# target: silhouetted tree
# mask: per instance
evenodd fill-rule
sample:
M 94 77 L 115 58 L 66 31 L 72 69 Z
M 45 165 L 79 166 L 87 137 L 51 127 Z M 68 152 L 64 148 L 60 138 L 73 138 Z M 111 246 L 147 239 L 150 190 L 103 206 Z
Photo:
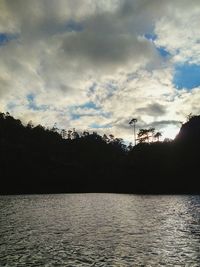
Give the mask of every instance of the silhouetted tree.
M 134 118 L 130 120 L 132 121 L 129 122 L 129 125 L 133 125 L 134 129 L 134 143 L 136 146 L 136 126 L 137 120 L 138 119 Z
M 67 133 L 65 129 L 62 129 L 60 133 L 61 133 L 62 138 L 65 139 L 67 135 Z
M 32 129 L 34 126 L 31 120 L 30 120 L 27 125 L 27 128 Z
M 16 120 L 9 114 L 0 113 L 0 194 L 25 193 L 84 192 L 106 192 L 141 193 L 200 193 L 198 185 L 199 177 L 200 123 L 200 116 L 193 116 L 185 123 L 181 127 L 180 131 L 175 140 L 164 139 L 164 142 L 151 142 L 152 135 L 159 140 L 160 134 L 154 132 L 155 128 L 140 129 L 138 134 L 139 142 L 136 146 L 126 146 L 121 138 L 116 138 L 111 134 L 102 136 L 95 132 L 91 133 L 87 131 L 79 133 L 75 129 L 67 131 L 63 130 L 47 129 L 41 125 L 33 126 L 23 126 L 20 120 Z M 182 178 L 185 174 L 189 179 L 185 180 Z M 66 135 L 67 138 L 62 138 Z
M 146 142 L 150 143 L 150 139 L 151 137 L 151 142 L 153 142 L 154 138 L 155 128 L 152 127 L 148 129 L 139 129 L 138 137 L 139 143 L 143 143 Z
M 154 140 L 155 128 L 151 127 L 150 129 L 149 127 L 150 138 L 151 136 L 151 142 L 155 141 Z
M 54 123 L 54 125 L 51 130 L 53 132 L 58 132 L 59 128 L 58 130 L 57 123 Z
M 139 129 L 138 136 L 139 143 L 142 143 L 147 141 L 149 144 L 149 129 Z
M 107 135 L 105 134 L 103 135 L 103 139 L 107 144 L 109 141 L 109 139 Z
M 191 113 L 187 115 L 187 121 L 189 121 L 194 117 L 196 117 Z
M 73 140 L 74 139 L 79 138 L 79 134 L 78 133 L 75 129 L 74 127 L 73 130 L 71 134 Z
M 67 138 L 70 139 L 72 139 L 72 130 L 68 130 L 67 134 Z
M 83 131 L 83 134 L 82 134 L 84 137 L 89 136 L 89 132 L 87 131 Z
M 157 140 L 159 143 L 160 139 L 161 135 L 162 137 L 162 133 L 158 131 L 158 132 L 155 133 L 154 136 Z

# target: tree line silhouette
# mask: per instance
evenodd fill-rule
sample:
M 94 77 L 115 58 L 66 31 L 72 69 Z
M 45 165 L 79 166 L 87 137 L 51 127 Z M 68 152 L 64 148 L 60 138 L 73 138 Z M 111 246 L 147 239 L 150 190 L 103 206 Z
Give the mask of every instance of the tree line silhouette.
M 200 138 L 200 116 L 196 116 L 190 115 L 187 122 L 183 124 L 177 137 L 173 140 L 160 141 L 161 132 L 155 132 L 155 128 L 144 129 L 140 129 L 137 136 L 137 145 L 133 146 L 132 145 L 126 146 L 121 138 L 116 138 L 112 135 L 105 135 L 101 136 L 95 132 L 91 133 L 87 131 L 78 132 L 74 129 L 72 130 L 58 129 L 56 124 L 51 128 L 46 128 L 40 125 L 35 126 L 30 122 L 24 126 L 20 120 L 15 119 L 8 113 L 0 113 L 0 194 L 39 193 L 84 192 L 107 192 L 130 193 L 151 193 L 155 194 L 168 193 L 200 193 L 199 180 L 199 160 Z M 132 121 L 131 126 L 138 121 Z

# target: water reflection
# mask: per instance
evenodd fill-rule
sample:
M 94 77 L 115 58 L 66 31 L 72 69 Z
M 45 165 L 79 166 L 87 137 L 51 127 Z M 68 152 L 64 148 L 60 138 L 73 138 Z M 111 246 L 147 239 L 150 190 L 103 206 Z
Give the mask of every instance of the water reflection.
M 199 266 L 200 258 L 200 196 L 154 196 L 103 194 L 75 194 L 63 195 L 7 196 L 0 196 L 0 266 L 107 266 Z

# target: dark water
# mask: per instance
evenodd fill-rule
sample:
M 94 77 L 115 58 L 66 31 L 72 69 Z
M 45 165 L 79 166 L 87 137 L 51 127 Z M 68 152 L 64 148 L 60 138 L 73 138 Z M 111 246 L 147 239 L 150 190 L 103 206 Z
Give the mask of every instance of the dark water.
M 47 267 L 64 266 L 107 266 L 200 266 L 200 196 L 150 196 L 107 194 L 63 194 L 61 195 L 39 195 L 17 196 L 0 196 L 0 266 L 12 267 L 17 266 L 42 266 Z

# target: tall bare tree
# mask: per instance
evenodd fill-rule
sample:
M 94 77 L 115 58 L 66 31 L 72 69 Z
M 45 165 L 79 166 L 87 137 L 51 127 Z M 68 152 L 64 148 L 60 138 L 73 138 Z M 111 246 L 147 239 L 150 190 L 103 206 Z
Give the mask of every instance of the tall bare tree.
M 129 125 L 133 125 L 134 131 L 134 142 L 136 146 L 136 126 L 137 120 L 138 119 L 134 118 L 130 120 L 132 121 L 129 122 Z

